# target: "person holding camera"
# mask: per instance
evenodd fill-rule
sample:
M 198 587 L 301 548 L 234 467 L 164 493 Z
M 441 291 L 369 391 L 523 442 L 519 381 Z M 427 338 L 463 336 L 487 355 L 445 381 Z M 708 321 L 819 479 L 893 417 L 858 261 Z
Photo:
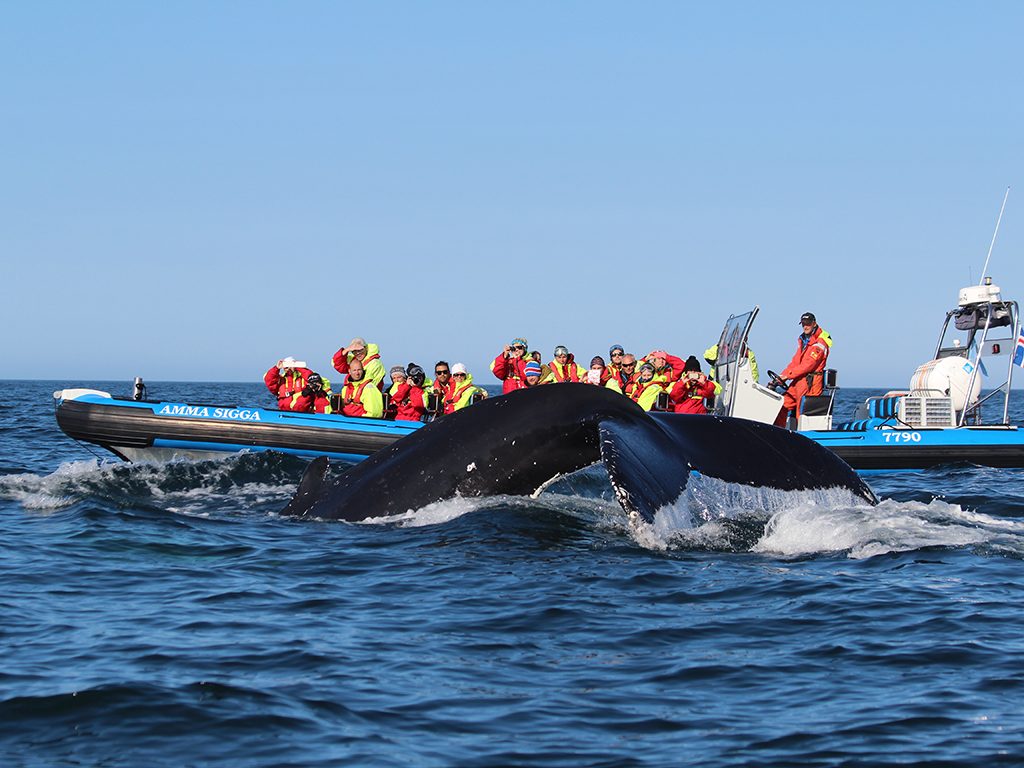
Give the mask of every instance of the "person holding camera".
M 323 379 L 317 372 L 311 372 L 307 378 L 304 388 L 293 396 L 290 410 L 295 412 L 314 413 L 332 413 L 330 402 L 331 393 L 329 380 Z
M 686 359 L 682 375 L 669 392 L 669 401 L 673 412 L 677 413 L 700 414 L 708 414 L 705 399 L 715 396 L 715 383 L 705 374 L 701 370 L 700 364 L 696 357 L 692 355 Z
M 391 403 L 395 410 L 394 420 L 413 421 L 423 421 L 427 410 L 427 395 L 424 387 L 425 383 L 425 373 L 420 366 L 411 365 L 407 370 L 396 367 L 392 369 L 391 376 L 394 383 L 389 392 L 391 399 Z
M 277 400 L 277 407 L 281 410 L 293 410 L 293 400 L 295 395 L 301 392 L 307 383 L 307 378 L 313 373 L 304 362 L 300 362 L 289 356 L 280 360 L 267 371 L 264 377 L 265 384 L 270 392 Z
M 528 353 L 528 346 L 526 338 L 515 338 L 510 343 L 505 345 L 502 353 L 496 356 L 490 367 L 494 376 L 503 382 L 503 394 L 525 387 L 525 379 L 524 366 L 531 359 Z

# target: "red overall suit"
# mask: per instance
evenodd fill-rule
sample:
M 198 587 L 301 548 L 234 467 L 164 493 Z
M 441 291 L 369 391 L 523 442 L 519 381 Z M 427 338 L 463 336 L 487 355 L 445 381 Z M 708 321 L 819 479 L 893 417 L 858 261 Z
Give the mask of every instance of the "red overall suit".
M 503 394 L 525 387 L 525 379 L 524 366 L 533 358 L 505 356 L 504 353 L 497 355 L 490 367 L 493 374 L 503 382 Z
M 824 374 L 830 347 L 826 340 L 830 338 L 820 327 L 816 326 L 807 338 L 802 333 L 798 338 L 798 348 L 788 366 L 779 375 L 784 380 L 793 380 L 785 394 L 783 404 L 783 411 L 797 410 L 795 415 L 799 418 L 801 401 L 805 395 L 818 395 L 822 393 Z M 785 418 L 784 413 L 780 418 Z

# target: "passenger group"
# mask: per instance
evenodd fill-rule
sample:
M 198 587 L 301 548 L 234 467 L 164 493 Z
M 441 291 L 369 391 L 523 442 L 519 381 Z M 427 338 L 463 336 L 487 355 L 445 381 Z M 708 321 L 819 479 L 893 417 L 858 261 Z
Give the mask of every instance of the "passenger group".
M 301 362 L 289 357 L 281 359 L 266 372 L 264 382 L 282 410 L 315 413 L 340 413 L 347 416 L 422 422 L 459 410 L 487 397 L 486 390 L 475 384 L 472 375 L 463 363 L 436 362 L 432 380 L 417 363 L 385 369 L 378 346 L 356 337 L 333 355 L 333 368 L 345 377 L 341 390 L 332 391 L 330 382 Z M 603 387 L 622 394 L 646 410 L 659 410 L 691 414 L 705 414 L 722 387 L 703 371 L 696 355 L 684 359 L 657 348 L 639 359 L 616 343 L 609 348 L 609 360 L 594 355 L 587 369 L 577 363 L 574 354 L 564 345 L 555 346 L 552 359 L 544 364 L 538 350 L 531 351 L 525 337 L 512 338 L 490 364 L 491 373 L 502 383 L 502 394 L 549 384 L 576 382 Z M 822 393 L 825 365 L 833 342 L 829 334 L 818 326 L 814 314 L 803 313 L 796 354 L 773 385 L 787 386 L 777 425 L 784 426 L 788 417 L 799 414 L 802 396 Z M 704 351 L 703 358 L 713 372 L 718 355 L 718 344 Z M 758 378 L 757 362 L 751 349 L 743 350 L 755 382 Z M 385 376 L 390 376 L 390 385 L 385 389 Z

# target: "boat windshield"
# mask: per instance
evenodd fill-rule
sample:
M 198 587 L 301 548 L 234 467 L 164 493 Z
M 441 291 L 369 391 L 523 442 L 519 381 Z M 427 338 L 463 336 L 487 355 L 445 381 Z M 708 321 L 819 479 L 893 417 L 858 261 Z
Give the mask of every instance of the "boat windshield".
M 756 308 L 750 312 L 730 317 L 725 326 L 719 341 L 718 347 L 717 366 L 724 367 L 738 360 L 741 355 L 741 350 L 745 350 L 745 343 L 749 327 L 757 310 Z
M 746 355 L 746 343 L 750 328 L 760 308 L 755 306 L 753 310 L 743 314 L 730 316 L 724 327 L 718 343 L 718 353 L 714 368 L 714 378 L 721 385 L 722 390 L 715 403 L 715 413 L 722 415 L 734 415 L 736 391 L 734 383 L 739 381 L 739 360 Z
M 994 302 L 990 304 L 973 304 L 948 311 L 940 336 L 935 357 L 940 358 L 952 356 L 970 357 L 974 355 L 982 338 L 986 343 L 982 353 L 987 356 L 999 353 L 1001 343 L 1005 348 L 1007 339 L 1003 338 L 991 339 L 991 331 L 998 328 L 1009 327 L 1011 344 L 1017 320 L 1016 302 Z M 995 344 L 995 352 L 990 348 Z

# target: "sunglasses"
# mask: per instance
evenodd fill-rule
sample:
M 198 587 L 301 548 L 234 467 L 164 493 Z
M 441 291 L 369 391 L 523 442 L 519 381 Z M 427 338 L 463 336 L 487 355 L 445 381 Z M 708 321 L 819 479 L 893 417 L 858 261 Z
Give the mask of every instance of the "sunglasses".
M 514 345 L 510 348 L 513 350 L 520 351 L 525 351 L 526 347 L 519 345 Z
M 442 369 L 444 370 L 435 370 L 435 375 L 445 375 L 450 373 L 451 372 L 447 369 Z
M 466 377 L 467 374 L 461 373 L 457 373 L 453 374 L 453 377 Z
M 624 354 L 624 352 L 612 352 L 610 356 L 613 357 L 622 357 Z
M 636 363 L 623 363 L 622 366 L 624 368 L 632 368 L 636 366 Z

